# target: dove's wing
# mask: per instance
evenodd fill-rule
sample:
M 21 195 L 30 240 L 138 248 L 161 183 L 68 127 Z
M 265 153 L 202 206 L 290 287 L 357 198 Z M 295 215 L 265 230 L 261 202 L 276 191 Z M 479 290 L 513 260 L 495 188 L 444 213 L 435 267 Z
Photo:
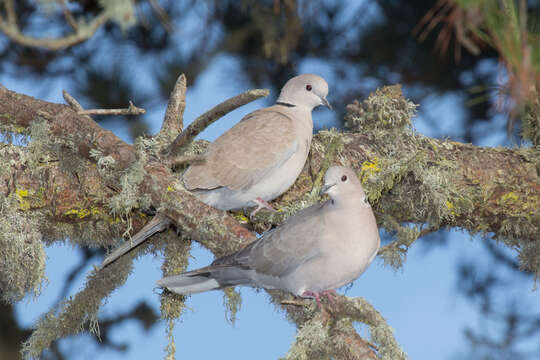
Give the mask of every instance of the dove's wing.
M 283 165 L 297 150 L 299 146 L 292 117 L 284 112 L 272 107 L 250 113 L 237 124 L 222 135 L 210 145 L 204 162 L 190 166 L 183 177 L 184 183 L 188 190 L 208 190 L 223 187 L 238 190 L 246 190 L 276 169 Z

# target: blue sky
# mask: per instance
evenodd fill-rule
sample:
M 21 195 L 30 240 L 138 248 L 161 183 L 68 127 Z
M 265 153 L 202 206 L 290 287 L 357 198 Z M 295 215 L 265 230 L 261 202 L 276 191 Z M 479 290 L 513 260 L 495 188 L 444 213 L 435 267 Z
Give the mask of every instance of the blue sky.
M 485 263 L 480 238 L 472 238 L 467 234 L 453 230 L 448 245 L 427 250 L 420 243 L 413 246 L 402 269 L 397 272 L 382 265 L 378 258 L 345 294 L 349 296 L 363 296 L 383 315 L 394 330 L 397 340 L 412 359 L 456 359 L 466 346 L 463 330 L 466 325 L 478 329 L 482 324 L 474 307 L 461 296 L 456 294 L 456 266 L 464 257 Z M 234 327 L 226 321 L 222 293 L 217 291 L 192 296 L 188 301 L 188 309 L 176 324 L 174 335 L 176 340 L 177 358 L 204 359 L 219 357 L 242 359 L 276 359 L 285 354 L 294 338 L 295 329 L 278 309 L 269 303 L 268 295 L 264 292 L 242 287 L 243 304 Z M 138 323 L 131 321 L 116 327 L 112 334 L 113 340 L 129 342 L 130 347 L 126 353 L 109 350 L 96 352 L 97 348 L 88 338 L 89 334 L 62 340 L 61 347 L 74 350 L 71 359 L 136 359 L 161 358 L 166 345 L 165 324 L 162 320 L 148 333 L 144 332 Z M 247 89 L 249 85 L 241 79 L 230 78 L 230 69 L 239 66 L 233 57 L 218 56 L 193 86 L 189 86 L 185 119 L 189 122 L 219 102 Z M 77 262 L 79 254 L 71 246 L 58 244 L 47 249 L 48 258 L 46 271 L 48 282 L 39 298 L 29 298 L 17 305 L 17 315 L 24 324 L 31 326 L 56 300 L 66 275 Z M 154 293 L 155 281 L 161 277 L 160 269 L 161 257 L 147 257 L 137 260 L 134 272 L 125 285 L 113 293 L 101 310 L 101 315 L 119 314 L 144 299 L 159 312 L 159 296 Z M 8 76 L 0 76 L 0 82 L 7 88 L 54 102 L 62 102 L 61 89 L 70 86 L 60 80 L 41 88 L 35 80 L 16 81 Z M 434 96 L 421 104 L 427 113 L 438 115 L 447 134 L 460 124 L 461 118 L 455 98 Z M 274 93 L 267 99 L 259 100 L 233 112 L 215 123 L 202 134 L 202 138 L 213 140 L 249 112 L 272 102 L 278 94 Z M 329 99 L 334 102 L 341 101 L 332 97 L 332 88 L 336 86 L 325 67 L 316 61 L 308 60 L 300 65 L 299 72 L 313 72 L 326 76 L 330 86 Z M 195 245 L 189 268 L 203 266 L 212 261 L 211 253 Z M 149 111 L 152 132 L 159 129 L 166 104 L 161 104 Z M 335 121 L 331 112 L 323 109 L 314 112 L 314 120 L 321 127 L 331 126 Z M 523 283 L 521 294 L 538 310 L 539 292 L 531 292 L 533 283 Z M 106 123 L 110 130 L 129 142 L 128 132 L 121 121 Z M 426 135 L 435 135 L 429 124 L 420 117 L 415 119 L 415 128 Z M 483 138 L 482 145 L 501 144 L 506 134 L 493 133 Z M 69 294 L 74 294 L 84 286 L 85 275 L 90 271 L 90 266 L 75 283 Z M 362 336 L 367 336 L 367 330 L 361 327 Z

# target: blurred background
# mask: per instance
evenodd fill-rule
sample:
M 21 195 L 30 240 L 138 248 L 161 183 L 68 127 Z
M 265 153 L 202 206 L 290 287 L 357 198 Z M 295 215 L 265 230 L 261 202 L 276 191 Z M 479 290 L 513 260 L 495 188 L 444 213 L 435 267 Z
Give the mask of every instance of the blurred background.
M 360 0 L 354 1 L 322 0 L 181 0 L 82 0 L 0 1 L 0 12 L 3 24 L 14 20 L 24 37 L 62 38 L 108 11 L 109 19 L 88 39 L 70 47 L 26 46 L 23 38 L 0 34 L 0 83 L 11 90 L 61 104 L 64 88 L 86 108 L 125 108 L 130 100 L 147 110 L 146 115 L 126 117 L 95 117 L 96 121 L 129 143 L 142 134 L 154 134 L 160 127 L 170 92 L 180 72 L 188 78 L 187 107 L 183 118 L 186 124 L 218 103 L 250 88 L 270 88 L 272 95 L 230 113 L 201 134 L 201 138 L 213 140 L 249 112 L 274 102 L 282 85 L 295 74 L 310 72 L 324 76 L 330 85 L 329 99 L 336 111 L 322 109 L 314 112 L 315 131 L 331 127 L 341 128 L 346 105 L 354 99 L 363 99 L 379 86 L 402 83 L 404 96 L 421 105 L 413 125 L 420 134 L 483 146 L 530 146 L 520 137 L 523 112 L 540 81 L 539 17 L 540 1 L 484 0 Z M 531 274 L 521 271 L 514 252 L 490 240 L 451 229 L 433 234 L 415 242 L 401 271 L 386 268 L 377 260 L 359 280 L 341 291 L 350 296 L 363 296 L 376 307 L 395 331 L 396 338 L 411 359 L 540 359 L 540 297 Z M 178 321 L 174 332 L 177 358 L 276 359 L 285 354 L 294 338 L 295 329 L 261 291 L 244 288 L 242 308 L 234 325 L 227 321 L 222 292 L 194 295 L 187 301 L 188 309 Z M 44 354 L 43 359 L 144 359 L 163 357 L 167 341 L 164 321 L 159 318 L 159 297 L 154 290 L 155 281 L 160 278 L 160 257 L 139 259 L 127 284 L 113 293 L 100 312 L 100 339 L 85 333 L 58 341 Z M 37 319 L 81 288 L 92 265 L 102 262 L 103 249 L 73 248 L 67 241 L 48 248 L 47 279 L 39 298 L 30 297 L 15 305 L 0 304 L 0 353 L 15 355 Z M 212 258 L 208 251 L 195 247 L 190 268 L 206 265 Z M 360 334 L 368 337 L 368 331 L 359 324 Z

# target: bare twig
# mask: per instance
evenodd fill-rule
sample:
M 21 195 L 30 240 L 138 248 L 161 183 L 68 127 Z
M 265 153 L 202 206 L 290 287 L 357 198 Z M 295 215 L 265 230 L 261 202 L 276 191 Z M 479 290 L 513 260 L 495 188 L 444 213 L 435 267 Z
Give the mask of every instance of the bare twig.
M 120 109 L 91 109 L 78 111 L 78 115 L 138 115 L 143 114 L 147 111 L 145 109 L 137 107 L 130 100 L 128 108 Z
M 62 91 L 62 92 L 64 99 L 73 110 L 77 112 L 84 111 L 84 109 L 76 99 L 72 96 L 65 90 Z
M 7 15 L 7 21 L 8 25 L 15 28 L 18 27 L 16 14 L 13 0 L 5 0 L 4 2 Z
M 160 21 L 160 22 L 169 35 L 173 30 L 170 19 L 166 12 L 159 4 L 156 0 L 148 0 L 150 4 L 156 13 Z
M 283 305 L 289 305 L 300 306 L 304 307 L 309 305 L 304 301 L 302 300 L 297 300 L 291 299 L 293 300 L 283 300 L 279 303 Z
M 175 157 L 170 160 L 170 165 L 173 166 L 177 166 L 188 163 L 201 162 L 205 160 L 205 156 L 203 155 L 182 155 L 184 156 L 179 156 Z
M 175 136 L 181 132 L 183 127 L 183 114 L 186 103 L 185 101 L 187 84 L 186 76 L 181 73 L 176 82 L 174 88 L 170 96 L 163 124 L 159 133 L 174 131 Z
M 8 13 L 8 21 L 7 23 L 0 19 L 0 31 L 2 32 L 13 41 L 21 45 L 29 47 L 44 48 L 54 51 L 70 47 L 80 43 L 92 37 L 102 24 L 103 24 L 109 19 L 109 15 L 105 13 L 102 13 L 96 17 L 89 23 L 78 27 L 76 32 L 64 37 L 56 38 L 36 38 L 22 34 L 17 26 L 13 26 L 9 21 L 9 11 Z
M 63 14 L 66 19 L 66 20 L 72 28 L 72 29 L 76 31 L 78 30 L 78 26 L 77 22 L 70 11 L 69 10 L 64 0 L 57 0 L 57 1 L 60 5 L 62 9 Z
M 269 95 L 269 90 L 265 89 L 256 89 L 252 90 L 249 90 L 239 95 L 225 101 L 216 106 L 193 121 L 174 141 L 167 151 L 172 155 L 178 149 L 190 143 L 197 135 L 214 122 L 223 116 L 239 107 L 255 100 Z

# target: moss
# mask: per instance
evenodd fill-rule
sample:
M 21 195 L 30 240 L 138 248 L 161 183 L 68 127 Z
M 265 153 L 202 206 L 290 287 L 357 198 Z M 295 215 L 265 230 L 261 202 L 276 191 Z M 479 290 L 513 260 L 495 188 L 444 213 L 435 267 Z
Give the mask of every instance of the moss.
M 325 359 L 329 358 L 327 351 L 330 348 L 331 344 L 329 343 L 330 339 L 328 331 L 328 327 L 323 325 L 319 319 L 312 319 L 300 327 L 299 328 L 294 342 L 289 351 L 283 359 L 288 360 L 292 360 Z
M 175 275 L 184 272 L 188 265 L 191 243 L 188 239 L 181 237 L 183 238 L 178 239 L 175 233 L 169 230 L 168 240 L 165 246 L 164 253 L 165 259 L 162 265 L 163 276 Z M 185 296 L 180 295 L 165 291 L 161 297 L 161 314 L 164 319 L 178 319 L 185 307 Z
M 403 360 L 407 359 L 407 355 L 400 347 L 393 334 L 393 329 L 389 326 L 381 315 L 364 299 L 359 297 L 351 299 L 348 304 L 351 308 L 346 311 L 352 315 L 352 320 L 368 324 L 372 342 L 378 345 L 377 351 L 380 358 L 386 360 Z
M 27 200 L 28 196 L 28 190 L 20 189 L 16 189 L 16 193 L 18 198 L 19 204 L 19 210 L 25 211 L 29 210 L 30 206 L 30 202 Z
M 21 352 L 25 356 L 35 358 L 39 357 L 42 352 L 49 347 L 52 342 L 65 336 L 80 332 L 87 326 L 97 331 L 95 319 L 97 319 L 97 313 L 104 299 L 114 290 L 125 282 L 132 268 L 132 260 L 133 256 L 127 256 L 122 257 L 105 269 L 100 271 L 94 269 L 88 277 L 85 288 L 73 297 L 60 304 L 58 309 L 52 309 L 39 320 L 34 331 L 28 340 L 23 344 Z
M 7 197 L 0 195 L 0 276 L 1 300 L 8 302 L 15 302 L 21 300 L 26 294 L 31 293 L 37 296 L 45 279 L 45 265 L 46 257 L 42 242 L 42 237 L 39 231 L 38 218 L 32 214 L 23 214 L 17 210 L 21 205 L 21 197 L 25 200 L 28 191 L 22 189 L 16 194 L 12 194 Z
M 375 93 L 371 93 L 366 100 L 361 103 L 355 100 L 353 103 L 347 106 L 348 113 L 345 117 L 345 125 L 349 128 L 355 131 L 359 131 L 369 129 L 382 129 L 399 128 L 404 129 L 410 126 L 411 120 L 415 113 L 418 106 L 404 98 L 401 93 L 401 86 L 399 85 L 387 86 L 376 90 Z
M 242 299 L 240 293 L 231 287 L 224 289 L 223 301 L 225 308 L 226 312 L 225 313 L 225 317 L 227 321 L 234 325 L 237 317 L 237 314 L 241 307 Z
M 530 101 L 525 107 L 524 115 L 522 118 L 522 137 L 532 142 L 533 146 L 538 147 L 540 146 L 540 106 L 539 95 L 535 90 L 535 94 L 531 94 L 530 98 L 534 101 Z
M 102 213 L 101 212 L 98 208 L 94 207 L 89 207 L 91 208 L 86 208 L 72 209 L 65 211 L 64 214 L 66 216 L 74 216 L 80 219 L 84 219 L 88 216 L 94 216 L 99 215 Z M 119 221 L 119 219 L 117 218 L 108 218 L 110 224 L 114 223 L 114 221 Z
M 174 330 L 175 320 L 170 318 L 167 322 L 166 333 L 168 341 L 168 342 L 165 349 L 166 354 L 165 357 L 166 360 L 174 360 L 175 358 L 176 349 L 173 330 Z

